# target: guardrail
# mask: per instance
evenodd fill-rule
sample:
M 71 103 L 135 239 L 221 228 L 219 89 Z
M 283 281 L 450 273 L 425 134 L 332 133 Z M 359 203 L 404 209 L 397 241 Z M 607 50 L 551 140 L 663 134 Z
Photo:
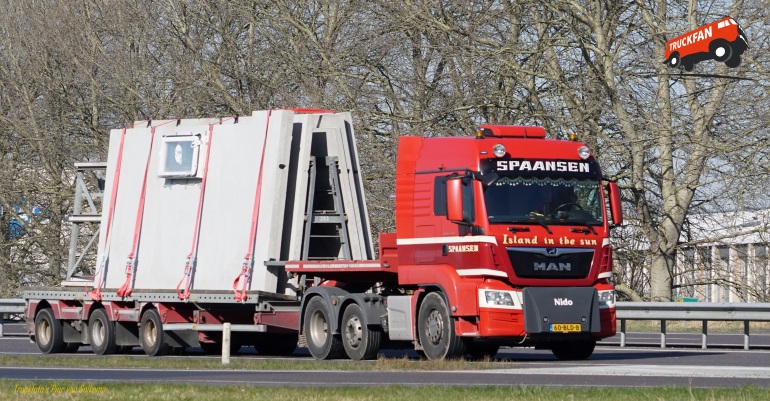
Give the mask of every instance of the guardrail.
M 702 335 L 701 348 L 706 350 L 708 339 L 708 321 L 744 321 L 744 349 L 748 350 L 750 346 L 750 321 L 761 322 L 770 321 L 770 303 L 718 303 L 674 302 L 619 302 L 616 306 L 616 317 L 620 322 L 620 347 L 626 346 L 626 320 L 655 320 L 660 321 L 661 328 L 660 335 L 660 348 L 666 348 L 666 321 L 702 321 Z
M 23 314 L 25 310 L 25 303 L 24 299 L 0 299 L 0 339 L 4 336 L 3 330 L 4 314 Z

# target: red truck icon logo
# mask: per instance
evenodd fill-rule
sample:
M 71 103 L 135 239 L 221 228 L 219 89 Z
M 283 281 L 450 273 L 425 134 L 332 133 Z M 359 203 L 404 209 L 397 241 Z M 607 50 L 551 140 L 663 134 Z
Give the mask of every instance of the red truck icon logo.
M 673 68 L 682 68 L 686 71 L 691 71 L 696 63 L 706 60 L 713 59 L 719 62 L 723 62 L 730 68 L 738 67 L 741 62 L 741 56 L 748 47 L 747 37 L 737 22 L 729 16 L 712 23 L 704 25 L 696 29 L 670 40 L 666 44 L 666 64 Z

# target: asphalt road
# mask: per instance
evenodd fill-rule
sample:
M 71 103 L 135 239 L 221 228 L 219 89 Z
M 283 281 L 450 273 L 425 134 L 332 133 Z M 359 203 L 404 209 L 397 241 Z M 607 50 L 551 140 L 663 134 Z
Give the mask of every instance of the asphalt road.
M 511 385 L 640 387 L 661 386 L 730 387 L 750 384 L 770 388 L 770 351 L 763 349 L 749 350 L 721 348 L 726 346 L 738 347 L 743 345 L 743 335 L 715 335 L 708 344 L 719 348 L 700 350 L 700 334 L 669 334 L 668 345 L 681 343 L 683 347 L 659 348 L 660 335 L 656 333 L 630 333 L 626 339 L 635 346 L 623 348 L 611 344 L 617 340 L 612 338 L 607 345 L 600 346 L 589 360 L 577 362 L 556 361 L 550 352 L 523 348 L 503 348 L 496 358 L 515 362 L 511 369 L 462 371 L 348 371 L 341 375 L 339 371 L 219 371 L 128 369 L 93 369 L 0 367 L 0 378 L 19 380 L 73 381 L 83 383 L 136 382 L 182 382 L 195 383 L 285 386 L 386 385 L 390 384 L 411 385 Z M 12 355 L 27 354 L 40 354 L 36 346 L 23 337 L 13 335 L 17 328 L 5 326 L 6 337 L 0 340 L 0 354 Z M 752 338 L 752 343 L 770 343 L 770 336 L 759 335 Z M 86 358 L 96 357 L 84 346 L 76 355 Z M 233 358 L 264 358 L 253 352 L 246 352 Z M 165 358 L 203 358 L 202 354 L 193 352 L 186 355 Z M 310 358 L 306 352 L 298 352 L 290 359 L 301 360 Z M 386 355 L 397 357 L 405 355 L 405 351 L 386 351 Z M 137 347 L 133 352 L 136 358 L 146 358 Z

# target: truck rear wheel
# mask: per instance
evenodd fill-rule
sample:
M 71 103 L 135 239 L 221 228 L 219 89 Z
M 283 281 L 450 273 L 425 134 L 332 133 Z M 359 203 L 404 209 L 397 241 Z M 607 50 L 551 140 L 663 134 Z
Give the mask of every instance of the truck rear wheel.
M 42 353 L 47 354 L 61 353 L 64 350 L 66 345 L 63 339 L 63 331 L 62 322 L 54 317 L 53 311 L 48 307 L 39 311 L 35 319 L 35 342 Z
M 425 354 L 428 359 L 433 360 L 438 360 L 446 358 L 458 358 L 464 356 L 466 347 L 465 341 L 460 337 L 456 335 L 454 322 L 449 313 L 446 303 L 443 298 L 439 293 L 434 292 L 427 295 L 419 308 L 418 324 L 419 340 Z
M 343 346 L 340 338 L 332 332 L 331 314 L 322 297 L 315 297 L 309 301 L 305 311 L 303 328 L 306 338 L 308 349 L 313 357 L 317 359 L 331 359 L 340 358 L 343 354 Z
M 560 360 L 584 360 L 589 358 L 592 354 L 595 348 L 596 342 L 595 340 L 582 340 L 578 341 L 566 341 L 553 343 L 551 346 L 552 353 Z
M 140 340 L 141 346 L 145 353 L 150 356 L 160 356 L 166 354 L 170 348 L 165 342 L 165 337 L 160 316 L 156 309 L 147 309 L 142 316 L 140 326 Z
M 104 309 L 97 309 L 93 311 L 89 320 L 89 339 L 94 353 L 98 355 L 104 355 L 116 353 L 117 347 L 115 340 L 115 329 L 114 322 L 110 321 Z
M 382 336 L 382 332 L 370 328 L 366 325 L 361 308 L 357 304 L 353 303 L 348 306 L 345 310 L 342 321 L 343 326 L 342 331 L 342 340 L 345 351 L 348 357 L 353 360 L 366 360 L 375 358 L 379 350 Z

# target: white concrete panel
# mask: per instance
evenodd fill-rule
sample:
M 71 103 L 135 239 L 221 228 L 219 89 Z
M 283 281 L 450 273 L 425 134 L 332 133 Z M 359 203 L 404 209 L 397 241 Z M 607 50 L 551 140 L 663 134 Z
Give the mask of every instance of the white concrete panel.
M 362 254 L 361 259 L 372 259 L 374 256 L 374 249 L 372 237 L 371 228 L 363 183 L 363 178 L 360 172 L 360 166 L 352 121 L 352 116 L 347 112 L 337 114 L 341 121 L 343 139 L 344 143 L 343 147 L 347 160 L 347 164 L 350 168 L 350 185 L 353 192 L 356 196 L 355 199 L 357 203 L 358 225 L 361 229 L 362 249 Z
M 109 188 L 105 204 L 109 205 L 113 182 L 116 178 L 119 182 L 109 236 L 109 253 L 104 270 L 106 281 L 105 288 L 119 288 L 125 281 L 125 266 L 132 249 L 139 202 L 144 179 L 145 168 L 150 150 L 150 141 L 152 136 L 150 128 L 127 129 L 124 141 L 121 167 L 119 176 L 114 174 L 117 157 L 108 161 L 108 173 L 113 172 L 112 176 L 105 181 L 105 188 Z M 116 157 L 120 144 L 120 140 L 114 142 Z M 100 250 L 105 250 L 106 244 L 100 240 Z M 110 151 L 112 156 L 113 143 L 111 140 Z M 106 219 L 110 217 L 105 215 L 102 220 Z
M 283 271 L 274 271 L 265 267 L 265 262 L 280 260 L 281 245 L 284 216 L 291 139 L 292 141 L 293 113 L 285 110 L 272 111 L 267 132 L 266 149 L 264 154 L 263 171 L 261 175 L 262 186 L 257 229 L 257 239 L 253 250 L 254 254 L 255 266 L 250 289 L 275 292 L 280 290 L 278 280 L 286 278 Z
M 209 125 L 176 126 L 175 121 L 157 122 L 151 161 L 148 170 L 145 203 L 135 270 L 133 288 L 146 289 L 174 289 L 183 276 L 186 257 L 191 250 L 201 183 L 201 179 L 168 179 L 158 176 L 162 137 L 180 134 L 199 134 L 203 141 L 207 141 Z M 143 165 L 140 172 L 144 173 Z

